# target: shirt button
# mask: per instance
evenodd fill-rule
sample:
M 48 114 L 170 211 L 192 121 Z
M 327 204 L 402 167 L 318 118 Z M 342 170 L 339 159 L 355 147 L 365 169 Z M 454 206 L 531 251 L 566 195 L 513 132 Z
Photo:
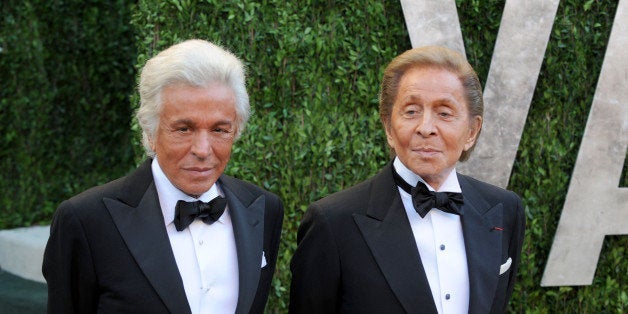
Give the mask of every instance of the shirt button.
M 449 300 L 451 298 L 450 294 L 446 294 L 445 297 L 446 300 Z
M 443 244 L 440 245 L 440 249 L 441 251 L 445 250 L 445 245 Z
M 203 239 L 202 241 L 201 239 L 199 242 L 199 246 L 200 244 L 202 246 L 204 243 Z

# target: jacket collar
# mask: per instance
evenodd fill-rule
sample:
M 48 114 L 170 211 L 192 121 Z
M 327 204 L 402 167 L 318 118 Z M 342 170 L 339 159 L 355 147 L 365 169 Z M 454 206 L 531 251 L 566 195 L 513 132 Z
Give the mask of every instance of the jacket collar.
M 371 179 L 368 207 L 365 215 L 354 214 L 354 219 L 390 286 L 400 302 L 408 312 L 436 312 L 430 288 L 402 202 L 392 175 L 392 164 L 390 163 Z M 493 231 L 493 227 L 502 225 L 503 204 L 492 206 L 482 197 L 482 193 L 468 177 L 458 174 L 459 183 L 465 199 L 464 214 L 461 219 L 468 265 L 470 288 L 470 300 L 469 309 L 470 313 L 485 313 L 490 311 L 493 298 L 495 294 L 499 277 L 498 271 L 501 260 L 501 233 Z M 426 307 L 426 303 L 432 306 Z
M 182 282 L 170 244 L 150 166 L 152 159 L 148 159 L 140 165 L 138 169 L 125 178 L 117 198 L 108 198 L 102 199 L 128 248 L 146 277 L 152 285 L 170 312 L 190 312 Z M 254 194 L 237 180 L 223 174 L 219 179 L 220 186 L 227 198 L 234 230 L 238 260 L 239 276 L 239 295 L 236 313 L 247 313 L 254 300 L 259 282 L 263 251 L 265 198 Z
M 170 312 L 191 313 L 176 263 L 165 227 L 164 221 L 150 167 L 150 159 L 141 164 L 137 170 L 125 178 L 117 199 L 109 198 L 104 198 L 103 201 L 128 248 L 138 265 L 161 299 Z

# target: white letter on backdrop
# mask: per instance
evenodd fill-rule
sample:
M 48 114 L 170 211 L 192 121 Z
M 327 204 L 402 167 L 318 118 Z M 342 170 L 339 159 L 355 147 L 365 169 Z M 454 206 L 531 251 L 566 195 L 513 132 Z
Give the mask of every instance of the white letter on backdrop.
M 618 6 L 597 87 L 566 199 L 557 230 L 541 283 L 542 286 L 559 286 L 588 285 L 592 283 L 605 235 L 628 235 L 628 188 L 620 188 L 619 184 L 628 145 L 628 57 L 628 0 L 621 0 Z
M 507 186 L 523 129 L 551 31 L 559 0 L 506 0 L 484 93 L 485 106 L 484 123 L 481 137 L 469 161 L 459 165 L 458 170 L 481 180 L 503 187 Z M 401 0 L 407 27 L 413 47 L 428 45 L 443 45 L 465 54 L 455 1 L 421 1 Z

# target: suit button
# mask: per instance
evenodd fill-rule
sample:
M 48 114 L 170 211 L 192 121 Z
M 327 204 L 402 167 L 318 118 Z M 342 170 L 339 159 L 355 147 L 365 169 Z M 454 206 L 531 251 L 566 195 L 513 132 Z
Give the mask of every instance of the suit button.
M 445 297 L 446 300 L 449 300 L 451 298 L 450 294 L 446 294 Z
M 445 250 L 445 245 L 443 244 L 440 245 L 440 249 L 441 251 Z

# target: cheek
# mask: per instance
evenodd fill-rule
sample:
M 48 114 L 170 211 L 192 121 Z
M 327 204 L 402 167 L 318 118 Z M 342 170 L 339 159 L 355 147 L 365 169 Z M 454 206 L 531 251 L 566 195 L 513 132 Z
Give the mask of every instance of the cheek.
M 162 136 L 159 140 L 155 142 L 155 146 L 154 150 L 158 157 L 158 158 L 167 159 L 173 162 L 179 161 L 184 158 L 189 153 L 191 148 L 191 144 L 185 141 L 175 140 L 167 136 Z
M 390 132 L 390 134 L 388 137 L 388 142 L 391 147 L 397 151 L 402 150 L 408 145 L 409 141 L 407 137 L 400 129 L 395 129 Z
M 388 143 L 388 145 L 394 148 L 394 140 L 390 126 L 385 126 L 385 129 L 386 139 Z
M 224 144 L 217 145 L 213 147 L 214 152 L 218 158 L 225 162 L 229 160 L 232 150 L 232 144 L 234 143 L 222 143 Z

